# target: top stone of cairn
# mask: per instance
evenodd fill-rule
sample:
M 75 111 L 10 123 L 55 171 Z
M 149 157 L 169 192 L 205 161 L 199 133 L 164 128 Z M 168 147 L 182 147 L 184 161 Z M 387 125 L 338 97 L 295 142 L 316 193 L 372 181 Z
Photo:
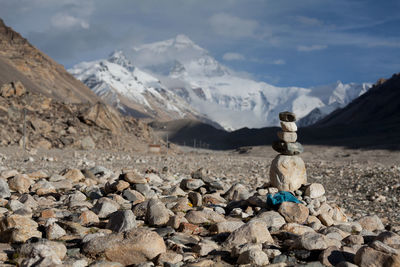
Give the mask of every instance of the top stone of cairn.
M 293 112 L 285 111 L 280 113 L 279 114 L 279 118 L 281 121 L 290 122 L 295 122 L 296 120 L 296 116 Z

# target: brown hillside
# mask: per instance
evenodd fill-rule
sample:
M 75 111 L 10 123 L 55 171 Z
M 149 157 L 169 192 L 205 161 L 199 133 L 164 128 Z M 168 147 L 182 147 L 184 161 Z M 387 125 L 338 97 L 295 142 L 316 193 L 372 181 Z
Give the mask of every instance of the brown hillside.
M 67 102 L 77 103 L 88 102 L 94 103 L 98 101 L 97 96 L 87 87 L 67 72 L 63 66 L 57 63 L 30 43 L 18 33 L 11 28 L 6 26 L 0 18 L 0 85 L 14 81 L 21 81 L 27 89 L 29 91 L 40 93 L 52 98 Z

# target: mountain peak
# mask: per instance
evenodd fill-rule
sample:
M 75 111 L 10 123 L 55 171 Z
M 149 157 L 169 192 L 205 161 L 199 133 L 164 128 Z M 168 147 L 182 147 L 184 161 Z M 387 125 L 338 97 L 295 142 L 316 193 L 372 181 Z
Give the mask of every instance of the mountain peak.
M 175 38 L 175 43 L 185 44 L 192 45 L 195 43 L 187 36 L 183 34 L 178 34 Z
M 127 69 L 132 72 L 134 69 L 134 68 L 133 64 L 129 61 L 125 55 L 122 50 L 116 50 L 110 54 L 107 60 L 108 61 L 119 65 Z

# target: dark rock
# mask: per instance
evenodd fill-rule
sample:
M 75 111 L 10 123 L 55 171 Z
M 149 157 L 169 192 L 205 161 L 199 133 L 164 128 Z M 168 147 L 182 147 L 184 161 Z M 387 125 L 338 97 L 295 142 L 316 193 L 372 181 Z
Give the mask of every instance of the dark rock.
M 297 155 L 303 153 L 304 150 L 302 145 L 298 142 L 292 143 L 288 143 L 280 141 L 276 141 L 272 143 L 272 148 L 279 153 L 285 155 Z
M 296 121 L 296 117 L 295 113 L 287 111 L 283 111 L 285 112 L 280 112 L 279 114 L 279 118 L 281 121 L 292 122 Z

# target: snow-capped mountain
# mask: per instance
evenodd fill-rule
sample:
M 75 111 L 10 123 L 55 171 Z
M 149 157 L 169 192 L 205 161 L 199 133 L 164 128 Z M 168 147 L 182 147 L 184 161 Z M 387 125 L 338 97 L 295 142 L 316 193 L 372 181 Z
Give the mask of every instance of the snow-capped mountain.
M 278 113 L 285 110 L 294 111 L 300 119 L 315 109 L 323 110 L 325 115 L 326 110 L 344 105 L 359 95 L 361 91 L 357 89 L 365 87 L 353 84 L 345 85 L 341 84 L 311 88 L 289 87 L 279 87 L 242 77 L 227 67 L 222 65 L 205 50 L 196 44 L 184 35 L 179 35 L 172 39 L 129 48 L 116 52 L 106 60 L 80 63 L 72 68 L 70 72 L 87 85 L 96 93 L 123 110 L 129 108 L 145 114 L 153 114 L 153 118 L 164 119 L 187 116 L 208 118 L 228 130 L 235 130 L 243 127 L 256 128 L 267 126 L 274 126 L 279 124 Z M 159 116 L 164 109 L 169 116 Z M 125 99 L 129 99 L 130 104 L 128 106 Z
M 349 104 L 353 100 L 367 92 L 373 85 L 370 83 L 356 84 L 354 83 L 344 84 L 338 80 L 335 84 L 328 85 L 311 88 L 313 95 L 320 98 L 325 105 L 323 107 L 319 107 L 312 110 L 308 115 L 304 117 L 298 122 L 298 126 L 303 127 L 308 126 L 315 123 L 337 109 L 342 108 Z
M 69 70 L 74 76 L 83 82 L 97 94 L 110 104 L 116 107 L 124 113 L 141 117 L 149 117 L 168 120 L 182 118 L 195 118 L 199 114 L 189 106 L 186 102 L 163 85 L 157 78 L 146 72 L 134 66 L 124 55 L 121 51 L 116 51 L 110 55 L 108 59 L 79 63 Z

